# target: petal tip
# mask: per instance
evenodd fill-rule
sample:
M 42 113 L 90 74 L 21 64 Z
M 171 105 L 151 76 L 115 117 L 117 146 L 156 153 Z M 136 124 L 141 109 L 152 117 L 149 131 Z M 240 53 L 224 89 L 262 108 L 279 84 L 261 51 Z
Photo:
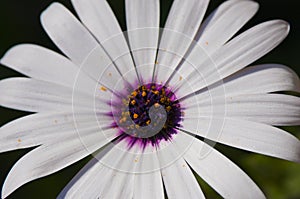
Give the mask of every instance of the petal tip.
M 7 182 L 6 184 L 7 179 L 6 179 L 4 184 L 2 188 L 1 198 L 4 199 L 5 199 L 10 195 L 12 194 L 13 190 L 10 189 L 6 186 Z
M 259 11 L 258 10 L 260 6 L 259 3 L 253 0 L 249 0 L 248 2 L 249 6 L 253 6 L 253 8 L 255 11 Z
M 40 18 L 43 25 L 45 19 L 48 15 L 50 12 L 55 11 L 59 9 L 64 8 L 64 7 L 61 3 L 55 2 L 52 3 L 41 13 Z
M 16 60 L 21 57 L 25 57 L 28 55 L 32 48 L 36 48 L 39 47 L 33 44 L 23 43 L 24 44 L 19 44 L 15 45 L 8 49 L 0 60 L 0 64 L 4 65 L 10 68 L 14 69 L 13 65 L 17 65 L 21 64 Z
M 289 34 L 290 28 L 290 24 L 286 21 L 279 19 L 280 20 L 275 20 L 275 22 L 279 23 L 277 24 L 281 26 L 282 30 L 284 30 L 287 36 L 288 32 Z

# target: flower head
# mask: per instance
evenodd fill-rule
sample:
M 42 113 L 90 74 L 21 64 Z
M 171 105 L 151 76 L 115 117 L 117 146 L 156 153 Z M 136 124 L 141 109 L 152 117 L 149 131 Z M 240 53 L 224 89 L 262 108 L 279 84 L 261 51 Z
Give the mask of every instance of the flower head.
M 28 44 L 17 45 L 8 51 L 1 60 L 1 64 L 25 74 L 30 78 L 11 78 L 0 81 L 0 105 L 35 113 L 10 122 L 0 128 L 0 152 L 37 146 L 17 162 L 11 170 L 3 186 L 2 197 L 6 197 L 25 183 L 53 173 L 66 167 L 93 153 L 94 157 L 74 178 L 57 198 L 163 198 L 165 189 L 169 198 L 205 198 L 191 168 L 224 198 L 265 198 L 264 194 L 246 174 L 227 158 L 208 144 L 205 140 L 300 163 L 300 143 L 298 139 L 275 126 L 300 125 L 300 98 L 275 92 L 284 91 L 300 92 L 300 82 L 298 76 L 286 66 L 275 64 L 248 66 L 278 45 L 288 34 L 289 26 L 285 21 L 275 20 L 262 23 L 233 37 L 258 10 L 257 2 L 245 0 L 230 0 L 225 2 L 203 21 L 209 0 L 174 0 L 164 29 L 159 29 L 159 0 L 125 0 L 127 32 L 123 33 L 111 9 L 105 0 L 72 0 L 80 21 L 60 3 L 53 3 L 43 12 L 41 19 L 44 29 L 64 55 L 36 45 Z

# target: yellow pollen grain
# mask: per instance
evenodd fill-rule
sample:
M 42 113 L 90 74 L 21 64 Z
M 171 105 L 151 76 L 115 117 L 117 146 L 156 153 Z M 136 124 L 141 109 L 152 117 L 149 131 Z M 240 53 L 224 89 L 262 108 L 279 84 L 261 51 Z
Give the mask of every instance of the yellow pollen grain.
M 159 91 L 158 92 L 157 90 L 152 92 L 157 95 L 159 94 Z
M 136 90 L 135 92 L 134 90 L 132 93 L 132 97 L 133 95 L 135 97 L 137 94 Z
M 107 88 L 103 86 L 102 86 L 99 88 L 103 91 L 107 91 Z
M 138 118 L 138 114 L 135 113 L 133 116 L 134 119 L 137 119 Z
M 171 110 L 171 106 L 167 106 L 169 107 L 166 107 L 167 112 L 169 112 Z
M 180 82 L 183 78 L 181 75 L 179 78 Z
M 21 139 L 16 140 L 18 141 L 19 144 L 21 141 Z
M 127 118 L 126 120 L 126 117 L 122 117 L 119 122 L 120 122 L 121 125 L 123 123 L 126 122 Z
M 144 91 L 142 93 L 143 98 L 144 97 L 148 94 Z
M 209 44 L 206 40 L 205 44 L 208 45 Z
M 108 77 L 109 75 L 111 78 L 112 74 L 113 73 L 108 73 Z
M 147 120 L 146 123 L 148 125 L 152 122 L 149 120 Z
M 135 99 L 134 101 L 133 99 L 131 102 L 132 105 L 135 105 L 136 103 Z

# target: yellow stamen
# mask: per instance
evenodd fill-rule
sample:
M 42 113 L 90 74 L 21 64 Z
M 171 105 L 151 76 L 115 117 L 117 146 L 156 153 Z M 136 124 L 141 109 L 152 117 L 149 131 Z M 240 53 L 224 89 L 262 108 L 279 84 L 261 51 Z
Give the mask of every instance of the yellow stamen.
M 169 107 L 166 107 L 167 112 L 169 112 L 171 110 L 171 106 L 167 106 Z
M 157 95 L 159 94 L 159 91 L 158 92 L 157 90 L 152 92 Z
M 158 108 L 160 106 L 159 103 L 155 103 L 154 106 L 156 108 Z
M 144 97 L 148 94 L 144 91 L 142 93 L 143 98 Z
M 135 99 L 134 101 L 133 99 L 131 102 L 132 105 L 135 105 L 136 103 Z
M 134 91 L 132 92 L 132 96 L 136 97 L 137 93 L 138 92 Z
M 137 119 L 138 118 L 138 114 L 135 113 L 133 116 L 134 119 Z

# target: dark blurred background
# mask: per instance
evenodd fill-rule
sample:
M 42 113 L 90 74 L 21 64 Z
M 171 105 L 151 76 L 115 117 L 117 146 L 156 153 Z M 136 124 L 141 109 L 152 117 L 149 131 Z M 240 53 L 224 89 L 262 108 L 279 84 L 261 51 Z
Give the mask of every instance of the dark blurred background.
M 268 198 L 281 199 L 295 199 L 300 198 L 300 165 L 294 163 L 230 148 L 222 145 L 217 145 L 217 149 L 221 151 L 231 159 L 244 170 L 264 191 Z M 54 0 L 0 0 L 0 58 L 11 47 L 20 43 L 33 43 L 41 45 L 57 51 L 58 50 L 44 32 L 40 24 L 39 15 Z M 299 0 L 259 0 L 260 5 L 260 9 L 256 16 L 242 29 L 244 30 L 254 25 L 267 20 L 276 19 L 283 19 L 289 22 L 291 26 L 291 32 L 285 41 L 278 47 L 270 53 L 255 63 L 281 63 L 289 66 L 300 75 L 300 27 Z M 9 198 L 55 198 L 60 191 L 77 172 L 91 158 L 89 157 L 61 171 L 49 176 L 34 181 L 25 185 L 12 194 Z M 31 149 L 8 152 L 0 154 L 0 187 L 1 187 L 10 169 L 19 158 Z M 123 0 L 108 0 L 121 24 L 123 30 L 126 30 L 125 19 L 124 4 Z M 8 109 L 0 107 L 0 126 L 14 119 L 27 114 L 23 112 Z M 161 27 L 163 25 L 173 0 L 161 0 Z M 207 198 L 219 198 L 219 196 L 198 177 L 197 177 L 202 188 Z M 22 75 L 3 66 L 0 66 L 0 79 Z M 284 128 L 299 138 L 300 138 L 300 126 Z M 224 0 L 212 0 L 207 12 L 209 13 L 219 5 Z M 69 0 L 57 0 L 67 7 L 74 13 L 75 13 Z

